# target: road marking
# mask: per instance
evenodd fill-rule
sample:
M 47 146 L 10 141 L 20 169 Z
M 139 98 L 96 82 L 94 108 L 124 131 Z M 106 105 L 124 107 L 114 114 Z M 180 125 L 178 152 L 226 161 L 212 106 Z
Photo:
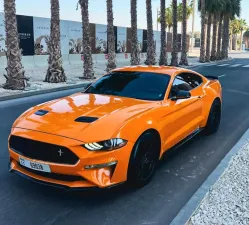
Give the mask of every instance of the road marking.
M 237 67 L 243 65 L 241 64 L 235 64 L 233 65 L 229 66 L 231 67 Z
M 215 66 L 213 65 L 215 64 L 211 64 L 207 65 L 204 66 L 208 67 Z
M 222 67 L 230 65 L 231 64 L 222 64 L 217 66 Z
M 248 97 L 249 93 L 247 92 L 245 92 L 232 89 L 223 89 L 230 92 L 241 94 L 243 95 L 247 95 Z
M 246 65 L 242 67 L 247 68 L 249 67 L 249 65 Z
M 224 77 L 227 75 L 225 74 L 218 76 L 219 78 Z

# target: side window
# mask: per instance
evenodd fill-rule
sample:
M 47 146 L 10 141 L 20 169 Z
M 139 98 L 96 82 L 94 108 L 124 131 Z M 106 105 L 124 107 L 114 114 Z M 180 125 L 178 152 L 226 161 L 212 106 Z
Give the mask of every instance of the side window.
M 174 81 L 171 89 L 170 96 L 171 97 L 175 96 L 178 91 L 181 90 L 186 91 L 190 91 L 195 88 L 202 84 L 203 81 L 201 77 L 197 75 L 189 73 L 184 73 L 177 76 L 176 77 Z

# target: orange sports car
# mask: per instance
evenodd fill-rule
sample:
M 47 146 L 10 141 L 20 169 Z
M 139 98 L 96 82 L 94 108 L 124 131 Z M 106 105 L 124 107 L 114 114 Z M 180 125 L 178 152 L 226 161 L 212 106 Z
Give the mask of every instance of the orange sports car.
M 114 70 L 86 87 L 84 91 L 64 98 L 55 100 L 33 107 L 22 114 L 14 123 L 9 137 L 10 171 L 36 182 L 67 189 L 95 188 L 108 188 L 126 182 L 137 187 L 145 186 L 152 178 L 158 162 L 166 151 L 180 145 L 191 138 L 204 129 L 206 133 L 211 134 L 218 130 L 221 118 L 222 98 L 222 89 L 217 77 L 205 77 L 193 71 L 185 69 L 172 67 L 144 66 L 134 66 Z

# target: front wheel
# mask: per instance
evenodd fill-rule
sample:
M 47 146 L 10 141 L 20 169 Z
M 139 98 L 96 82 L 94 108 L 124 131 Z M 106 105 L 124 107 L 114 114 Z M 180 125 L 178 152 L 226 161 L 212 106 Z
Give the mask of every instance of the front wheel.
M 129 184 L 136 187 L 142 187 L 149 183 L 153 176 L 155 172 L 157 163 L 158 163 L 160 152 L 160 139 L 155 133 L 151 132 L 146 132 L 139 138 L 135 144 L 131 154 L 128 171 L 128 179 L 127 179 Z
M 211 107 L 211 108 L 208 119 L 207 124 L 204 130 L 205 133 L 209 135 L 213 134 L 217 132 L 219 128 L 221 119 L 221 104 L 219 100 L 217 98 L 213 103 Z

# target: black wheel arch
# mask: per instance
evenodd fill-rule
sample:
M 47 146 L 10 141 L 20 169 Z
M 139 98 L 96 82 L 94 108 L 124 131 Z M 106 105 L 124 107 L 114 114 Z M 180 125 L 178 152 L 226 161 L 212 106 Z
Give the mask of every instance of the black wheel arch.
M 222 111 L 222 102 L 220 98 L 218 97 L 216 97 L 212 103 L 211 107 L 210 108 L 211 111 L 211 108 L 214 103 L 218 103 L 220 108 L 219 107 L 221 113 Z
M 153 172 L 152 173 L 151 177 L 143 181 L 141 180 L 137 180 L 136 173 L 137 175 L 136 168 L 136 160 L 138 156 L 138 159 L 141 155 L 141 151 L 139 151 L 139 148 L 141 141 L 148 140 L 147 138 L 149 138 L 149 142 L 147 142 L 147 144 L 152 142 L 157 144 L 151 149 L 155 154 L 156 165 L 158 161 L 159 161 L 161 153 L 161 140 L 160 133 L 155 129 L 147 129 L 138 137 L 133 147 L 130 157 L 127 173 L 127 180 L 130 185 L 137 187 L 141 187 L 147 184 L 152 178 L 155 171 Z
M 145 134 L 147 133 L 151 133 L 151 134 L 155 135 L 156 140 L 157 139 L 159 146 L 158 152 L 159 154 L 159 158 L 161 154 L 161 138 L 160 134 L 156 129 L 152 128 L 149 129 L 145 130 L 138 138 L 135 144 L 135 146 L 137 142 L 140 138 L 141 137 Z

